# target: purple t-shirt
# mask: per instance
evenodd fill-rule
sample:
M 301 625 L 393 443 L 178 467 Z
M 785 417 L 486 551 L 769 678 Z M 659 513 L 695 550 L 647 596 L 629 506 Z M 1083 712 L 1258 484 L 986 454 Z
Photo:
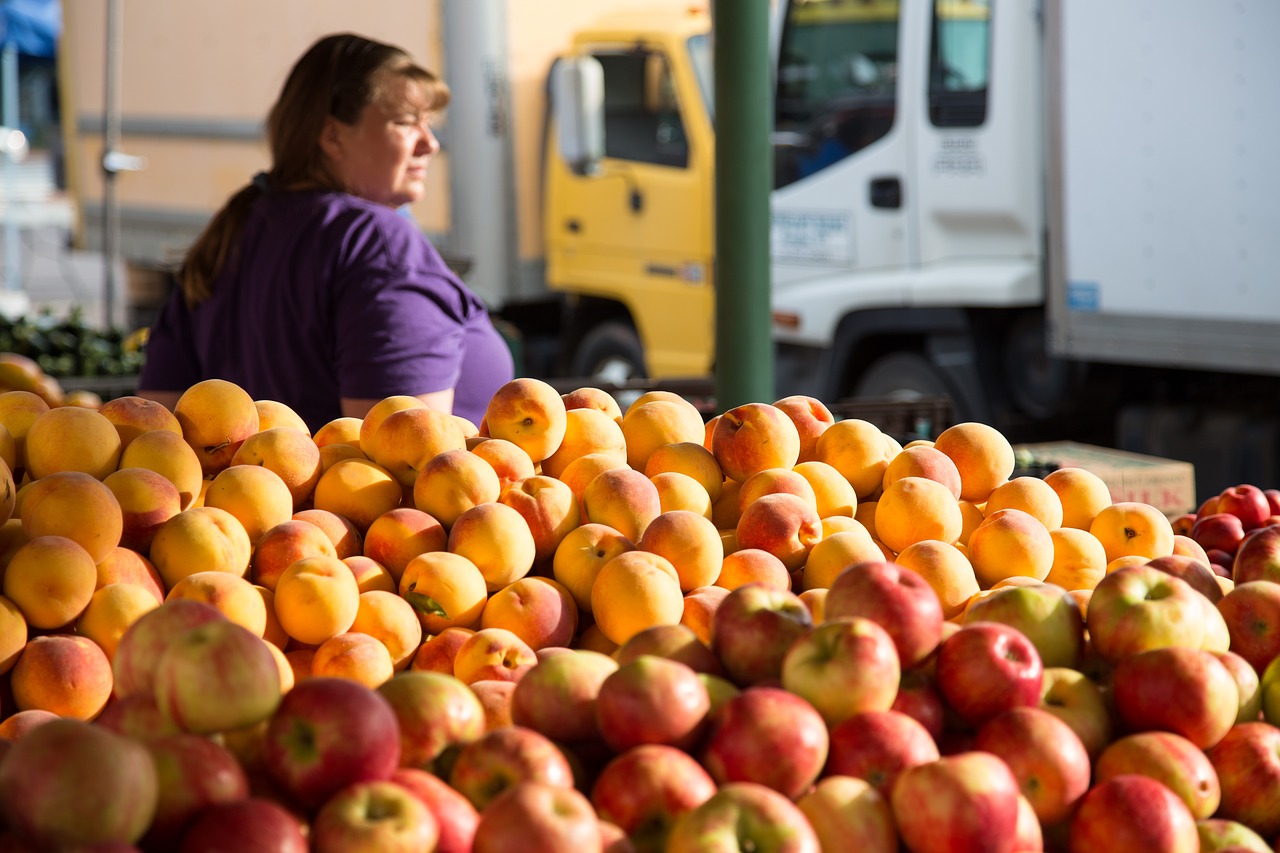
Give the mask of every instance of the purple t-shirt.
M 212 297 L 190 310 L 178 291 L 166 301 L 151 331 L 139 387 L 144 390 L 182 391 L 204 378 L 220 378 L 237 383 L 255 399 L 273 399 L 291 406 L 313 430 L 341 415 L 340 398 L 377 399 L 393 395 L 416 395 L 455 387 L 454 412 L 478 425 L 491 395 L 514 374 L 511 353 L 492 323 L 484 305 L 447 267 L 413 222 L 390 209 L 343 193 L 320 191 L 264 194 L 254 205 L 230 263 L 214 284 Z

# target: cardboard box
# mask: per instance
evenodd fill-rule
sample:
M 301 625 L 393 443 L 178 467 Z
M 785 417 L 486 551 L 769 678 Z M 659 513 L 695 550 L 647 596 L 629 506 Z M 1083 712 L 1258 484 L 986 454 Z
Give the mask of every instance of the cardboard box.
M 1068 441 L 1017 445 L 1015 449 L 1021 468 L 1030 460 L 1034 466 L 1053 465 L 1059 468 L 1078 467 L 1096 474 L 1109 486 L 1113 501 L 1135 501 L 1150 504 L 1171 517 L 1196 510 L 1194 466 L 1190 463 Z

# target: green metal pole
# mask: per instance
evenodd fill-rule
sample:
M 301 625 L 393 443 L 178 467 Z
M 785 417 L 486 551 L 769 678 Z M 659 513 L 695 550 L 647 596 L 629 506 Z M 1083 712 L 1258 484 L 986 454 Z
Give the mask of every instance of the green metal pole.
M 716 355 L 715 386 L 718 412 L 749 402 L 774 402 L 774 366 L 770 306 L 770 225 L 769 196 L 772 185 L 772 152 L 769 139 L 771 102 L 768 39 L 770 0 L 713 0 L 716 148 L 715 228 L 716 272 Z

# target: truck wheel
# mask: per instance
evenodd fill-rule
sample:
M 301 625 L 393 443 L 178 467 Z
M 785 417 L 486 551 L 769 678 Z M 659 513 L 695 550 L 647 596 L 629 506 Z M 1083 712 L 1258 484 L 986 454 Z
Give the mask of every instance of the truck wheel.
M 646 376 L 643 348 L 636 332 L 631 326 L 620 322 L 606 322 L 594 328 L 584 336 L 577 348 L 572 361 L 571 370 L 574 376 L 589 377 L 612 383 L 621 383 L 631 379 Z
M 886 355 L 873 362 L 856 382 L 852 392 L 855 397 L 879 397 L 902 401 L 912 401 L 930 397 L 953 397 L 942 375 L 923 356 L 908 352 L 899 352 Z

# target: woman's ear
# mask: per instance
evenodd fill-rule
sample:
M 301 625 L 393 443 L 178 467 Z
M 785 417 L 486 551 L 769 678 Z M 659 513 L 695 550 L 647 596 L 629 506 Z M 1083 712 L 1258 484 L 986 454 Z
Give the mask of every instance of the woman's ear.
M 345 149 L 344 142 L 344 126 L 334 116 L 327 116 L 321 131 L 319 143 L 322 152 L 328 159 L 334 162 L 339 162 Z

